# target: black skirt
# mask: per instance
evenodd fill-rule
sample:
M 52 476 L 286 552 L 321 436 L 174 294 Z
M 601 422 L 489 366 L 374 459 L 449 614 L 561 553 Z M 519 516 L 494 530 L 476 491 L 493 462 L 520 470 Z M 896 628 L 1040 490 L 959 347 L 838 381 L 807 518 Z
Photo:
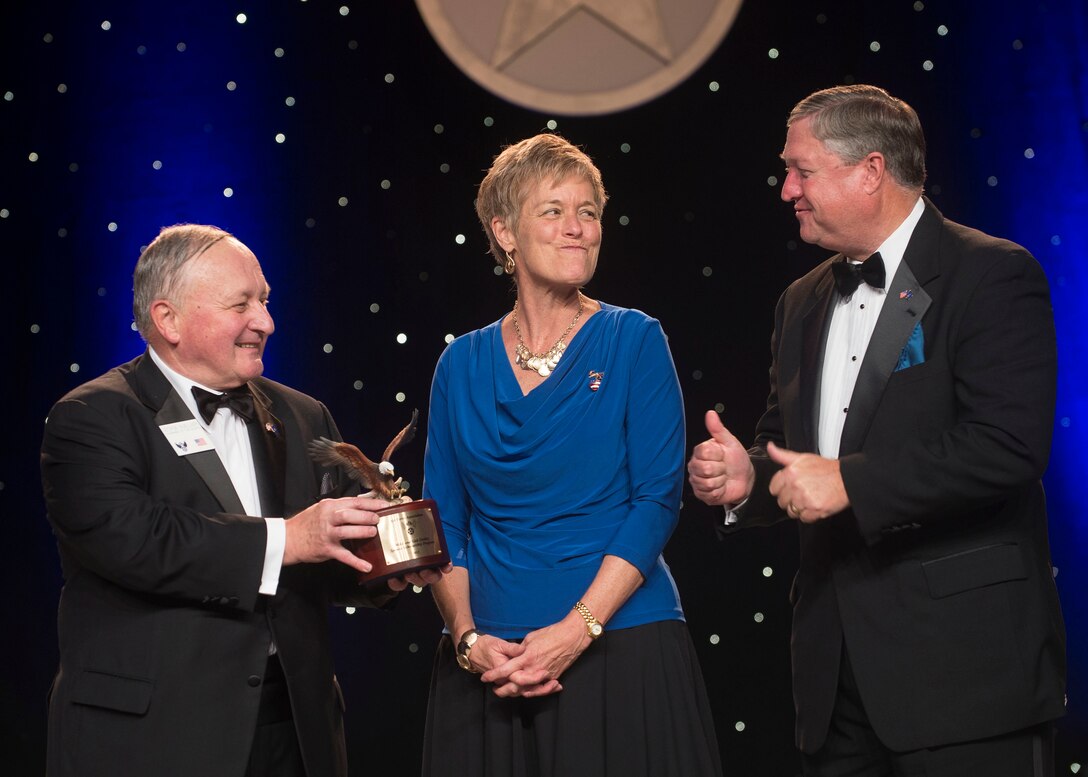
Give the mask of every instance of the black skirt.
M 425 734 L 422 775 L 428 777 L 718 777 L 722 773 L 713 720 L 702 676 L 685 622 L 666 621 L 607 632 L 587 649 L 561 677 L 563 691 L 543 698 L 496 698 L 491 686 L 456 665 L 454 645 L 447 634 L 439 643 L 433 668 Z

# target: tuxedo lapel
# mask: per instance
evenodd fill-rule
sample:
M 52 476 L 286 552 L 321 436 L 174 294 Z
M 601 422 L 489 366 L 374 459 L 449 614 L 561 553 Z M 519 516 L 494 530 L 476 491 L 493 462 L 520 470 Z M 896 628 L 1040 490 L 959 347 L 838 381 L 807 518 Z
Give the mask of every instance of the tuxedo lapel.
M 850 402 L 850 412 L 844 425 L 840 446 L 840 455 L 856 451 L 861 448 L 888 381 L 895 370 L 902 352 L 915 327 L 922 319 L 933 300 L 922 286 L 938 275 L 938 257 L 939 235 L 942 218 L 936 208 L 926 199 L 926 210 L 913 233 L 896 274 L 889 285 L 886 297 L 862 363 Z
M 188 408 L 153 361 L 146 350 L 142 357 L 136 360 L 133 369 L 125 376 L 135 395 L 155 414 L 154 423 L 160 427 L 181 421 L 195 420 Z M 242 514 L 246 513 L 217 452 L 213 449 L 178 457 L 185 461 L 179 465 L 192 467 L 210 490 L 224 512 Z
M 247 514 L 217 453 L 213 448 L 182 457 L 187 465 L 192 467 L 208 487 L 226 513 Z M 155 417 L 155 424 L 160 427 L 181 421 L 194 420 L 188 408 L 174 390 L 170 388 L 165 400 Z
M 254 396 L 255 402 L 256 421 L 247 425 L 254 461 L 262 512 L 266 516 L 284 516 L 284 491 L 286 479 L 286 446 L 282 422 L 272 414 L 269 408 L 270 402 L 268 396 L 252 383 L 248 384 Z

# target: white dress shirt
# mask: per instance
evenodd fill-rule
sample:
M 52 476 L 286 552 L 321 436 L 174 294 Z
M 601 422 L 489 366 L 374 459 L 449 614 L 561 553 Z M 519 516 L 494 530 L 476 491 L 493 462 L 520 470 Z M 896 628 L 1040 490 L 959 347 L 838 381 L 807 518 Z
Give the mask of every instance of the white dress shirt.
M 251 445 L 245 421 L 225 407 L 220 407 L 210 424 L 204 422 L 192 392 L 194 386 L 218 394 L 222 392 L 199 384 L 178 373 L 165 364 L 153 348 L 148 347 L 151 358 L 166 377 L 199 424 L 207 431 L 248 516 L 261 516 L 259 493 Z M 285 547 L 286 534 L 284 518 L 264 517 L 268 531 L 259 593 L 273 596 L 277 590 Z
M 858 374 L 886 296 L 886 289 L 898 270 L 910 238 L 924 210 L 923 200 L 919 198 L 907 218 L 878 248 L 884 263 L 886 275 L 884 288 L 876 289 L 863 282 L 852 295 L 839 299 L 834 307 L 826 342 L 820 384 L 820 401 L 818 427 L 818 447 L 821 457 L 838 459 L 841 437 Z
M 821 377 L 818 429 L 818 453 L 825 458 L 838 459 L 842 432 L 849 410 L 849 405 L 862 362 L 886 296 L 886 289 L 901 264 L 908 242 L 924 211 L 923 199 L 919 197 L 908 216 L 878 248 L 885 267 L 885 283 L 883 289 L 876 289 L 863 282 L 851 296 L 839 299 L 834 307 L 827 337 Z M 746 499 L 736 505 L 725 507 L 725 526 L 739 521 L 736 511 L 746 503 Z

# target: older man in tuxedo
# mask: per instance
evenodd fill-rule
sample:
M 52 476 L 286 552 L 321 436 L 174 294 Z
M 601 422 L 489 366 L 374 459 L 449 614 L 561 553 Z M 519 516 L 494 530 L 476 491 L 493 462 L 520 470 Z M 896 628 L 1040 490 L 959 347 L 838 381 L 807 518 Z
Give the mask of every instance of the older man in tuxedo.
M 705 417 L 710 438 L 696 447 L 689 463 L 690 482 L 701 501 L 727 507 L 722 533 L 790 518 L 799 522 L 801 558 L 791 597 L 794 607 L 792 647 L 797 741 L 807 775 L 983 775 L 999 777 L 1052 774 L 1051 722 L 1064 712 L 1065 634 L 1049 556 L 1045 499 L 1040 481 L 1049 456 L 1056 387 L 1055 336 L 1046 275 L 1026 249 L 948 221 L 923 194 L 926 143 L 914 109 L 877 87 L 861 85 L 822 90 L 802 100 L 789 116 L 782 197 L 794 207 L 802 239 L 838 253 L 789 286 L 776 306 L 769 402 L 747 452 L 712 411 Z
M 354 495 L 343 473 L 310 461 L 305 446 L 317 437 L 340 438 L 324 404 L 261 376 L 263 350 L 274 327 L 268 308 L 269 289 L 254 253 L 227 232 L 204 225 L 180 225 L 164 229 L 141 255 L 134 274 L 134 310 L 137 325 L 148 346 L 144 354 L 71 391 L 53 407 L 46 422 L 42 453 L 42 474 L 48 513 L 59 547 L 65 580 L 58 616 L 60 664 L 50 697 L 47 767 L 49 775 L 211 776 L 276 775 L 346 775 L 341 695 L 333 672 L 326 611 L 332 602 L 381 605 L 408 584 L 432 583 L 441 573 L 425 572 L 369 588 L 358 584 L 358 574 L 371 569 L 342 543 L 374 536 L 381 500 Z

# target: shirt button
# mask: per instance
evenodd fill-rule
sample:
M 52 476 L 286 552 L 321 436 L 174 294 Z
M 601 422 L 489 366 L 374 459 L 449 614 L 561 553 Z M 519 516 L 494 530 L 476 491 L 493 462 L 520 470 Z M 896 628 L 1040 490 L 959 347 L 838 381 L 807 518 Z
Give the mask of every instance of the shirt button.
M 256 675 L 251 675 L 247 680 L 247 684 L 251 687 L 256 688 L 261 684 L 261 678 Z
M 844 407 L 843 410 L 844 414 L 847 413 L 848 413 L 848 408 Z

